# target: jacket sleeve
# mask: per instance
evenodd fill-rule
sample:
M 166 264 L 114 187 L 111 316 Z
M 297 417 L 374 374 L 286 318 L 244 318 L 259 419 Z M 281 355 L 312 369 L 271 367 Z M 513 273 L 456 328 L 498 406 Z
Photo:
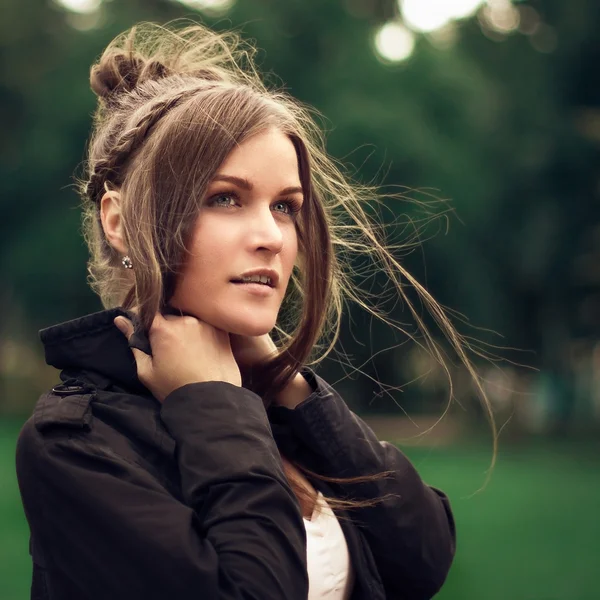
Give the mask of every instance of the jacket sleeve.
M 393 476 L 366 483 L 333 485 L 340 497 L 359 500 L 388 496 L 373 507 L 353 509 L 348 514 L 358 524 L 371 549 L 388 598 L 396 600 L 429 600 L 438 592 L 446 578 L 455 553 L 455 524 L 448 499 L 444 493 L 425 484 L 407 457 L 392 444 L 378 440 L 371 428 L 348 408 L 340 396 L 322 379 L 307 369 L 302 372 L 313 389 L 313 393 L 293 410 L 280 406 L 269 409 L 278 421 L 286 422 L 299 442 L 298 459 L 317 474 L 343 478 L 392 471 Z
M 175 441 L 184 502 L 176 500 L 147 470 L 120 457 L 106 445 L 93 445 L 82 435 L 40 435 L 30 420 L 22 430 L 17 447 L 17 471 L 24 505 L 32 532 L 49 551 L 52 564 L 68 575 L 86 598 L 119 600 L 176 598 L 180 600 L 278 599 L 285 598 L 305 600 L 308 590 L 306 567 L 305 532 L 298 504 L 287 482 L 261 399 L 247 390 L 220 381 L 186 385 L 165 398 L 160 414 Z

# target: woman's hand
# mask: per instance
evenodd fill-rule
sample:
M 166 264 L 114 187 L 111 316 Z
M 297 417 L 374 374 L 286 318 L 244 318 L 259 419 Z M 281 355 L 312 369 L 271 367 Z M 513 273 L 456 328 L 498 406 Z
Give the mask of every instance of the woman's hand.
M 138 378 L 161 403 L 174 390 L 187 384 L 211 381 L 224 381 L 241 387 L 241 377 L 239 368 L 233 355 L 230 343 L 229 334 L 191 316 L 178 316 L 157 314 L 148 333 L 149 340 L 152 350 L 152 356 L 132 347 L 137 366 Z M 115 318 L 114 323 L 128 340 L 134 331 L 133 324 L 124 317 L 120 316 Z
M 277 348 L 269 334 L 254 337 L 231 334 L 231 347 L 236 361 L 242 371 L 247 371 L 256 365 L 265 362 L 277 354 Z M 299 373 L 296 373 L 274 400 L 274 403 L 292 409 L 310 396 L 312 390 L 303 376 Z

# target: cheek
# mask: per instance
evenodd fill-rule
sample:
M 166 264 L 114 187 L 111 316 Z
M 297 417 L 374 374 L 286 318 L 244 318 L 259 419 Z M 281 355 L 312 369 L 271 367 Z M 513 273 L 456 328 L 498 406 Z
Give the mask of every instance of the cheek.
M 286 241 L 284 244 L 284 249 L 282 259 L 283 265 L 286 270 L 290 272 L 296 262 L 299 247 L 298 242 L 297 232 L 295 226 L 286 236 Z
M 183 300 L 187 305 L 192 298 L 196 304 L 203 289 L 212 288 L 226 266 L 227 249 L 228 245 L 221 230 L 221 235 L 217 235 L 216 231 L 220 231 L 217 227 L 198 227 L 190 241 L 188 254 L 176 287 L 175 300 Z
M 215 274 L 215 267 L 224 267 L 223 259 L 229 255 L 229 249 L 233 242 L 227 239 L 227 229 L 216 225 L 212 227 L 208 222 L 202 227 L 197 229 L 191 242 L 190 247 L 190 255 L 185 270 L 190 273 L 206 272 L 207 275 Z

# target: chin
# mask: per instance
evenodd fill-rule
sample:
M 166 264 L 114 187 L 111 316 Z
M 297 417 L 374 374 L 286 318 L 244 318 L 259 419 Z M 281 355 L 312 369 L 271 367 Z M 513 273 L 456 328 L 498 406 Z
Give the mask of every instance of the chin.
M 225 315 L 221 314 L 214 314 L 209 317 L 202 318 L 200 315 L 197 318 L 225 332 L 242 336 L 253 337 L 260 336 L 268 333 L 275 327 L 277 314 L 271 315 L 259 315 L 255 312 L 247 313 L 243 313 L 235 315 L 229 314 Z
M 244 322 L 240 320 L 236 320 L 235 322 L 228 322 L 224 323 L 219 328 L 232 334 L 249 337 L 257 337 L 269 333 L 275 325 L 275 321 L 261 322 L 256 321 L 254 322 Z
M 207 311 L 206 307 L 202 307 L 204 310 L 199 307 L 188 306 L 183 303 L 170 303 L 174 308 L 178 308 L 202 321 L 211 325 L 216 328 L 229 333 L 242 336 L 253 337 L 260 336 L 268 333 L 275 327 L 279 310 L 266 309 L 260 310 L 255 309 L 249 310 L 243 307 L 239 310 L 225 313 L 217 307 L 211 306 Z

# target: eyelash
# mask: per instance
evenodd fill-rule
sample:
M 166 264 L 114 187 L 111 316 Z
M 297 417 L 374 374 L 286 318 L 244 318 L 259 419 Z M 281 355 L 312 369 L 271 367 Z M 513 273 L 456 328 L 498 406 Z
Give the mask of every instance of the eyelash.
M 301 204 L 298 200 L 291 198 L 283 200 L 279 200 L 273 204 L 286 204 L 289 212 L 275 211 L 293 217 L 301 210 Z M 223 206 L 230 209 L 231 205 L 217 205 L 216 200 L 226 197 L 228 198 L 232 198 L 239 202 L 239 198 L 237 194 L 233 192 L 221 192 L 211 197 L 208 201 L 207 205 Z

